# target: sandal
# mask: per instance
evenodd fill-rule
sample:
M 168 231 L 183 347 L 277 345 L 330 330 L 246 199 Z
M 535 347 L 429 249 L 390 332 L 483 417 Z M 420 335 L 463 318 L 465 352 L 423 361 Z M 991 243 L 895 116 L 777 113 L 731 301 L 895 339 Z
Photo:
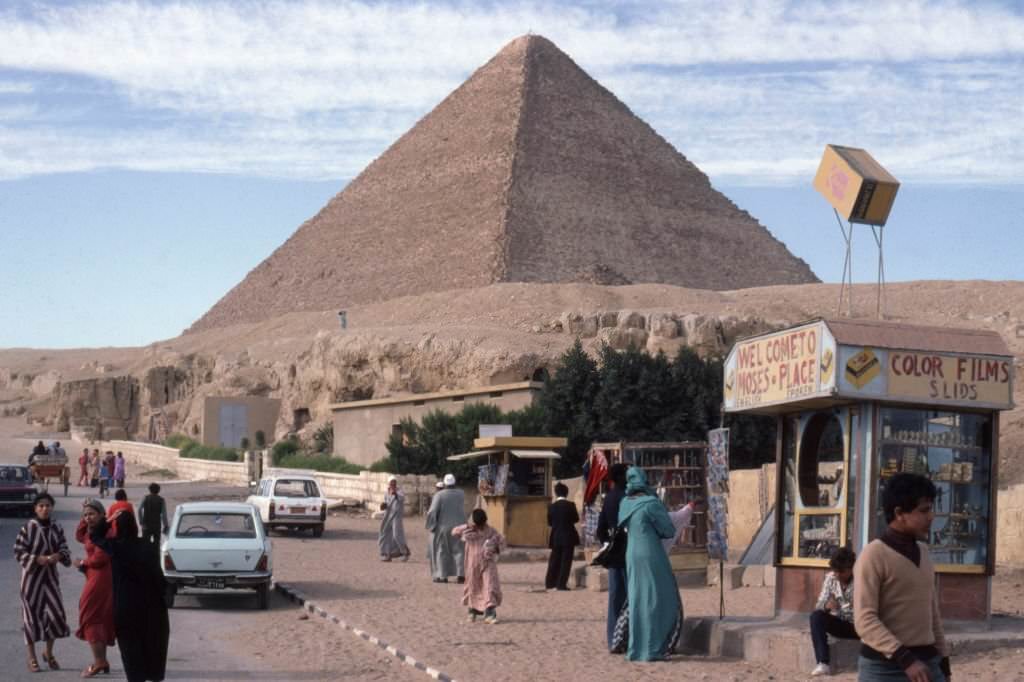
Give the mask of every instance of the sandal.
M 40 667 L 37 659 L 33 658 L 28 658 L 27 664 L 29 672 L 35 673 L 42 672 Z
M 60 666 L 55 658 L 52 654 L 44 654 L 43 659 L 51 670 L 61 670 Z
M 97 666 L 91 663 L 81 674 L 81 678 L 86 678 L 93 677 L 101 673 L 109 674 L 110 670 L 109 664 L 105 664 L 101 666 Z

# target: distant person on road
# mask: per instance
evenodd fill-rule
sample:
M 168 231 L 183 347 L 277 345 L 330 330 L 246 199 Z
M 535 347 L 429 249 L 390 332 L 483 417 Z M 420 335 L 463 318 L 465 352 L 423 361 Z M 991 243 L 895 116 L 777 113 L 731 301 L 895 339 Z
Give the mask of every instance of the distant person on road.
M 434 543 L 434 533 L 428 530 L 427 535 L 427 557 L 430 568 L 431 577 L 435 575 L 434 554 L 433 541 Z M 444 484 L 442 480 L 435 483 L 435 494 L 444 488 Z
M 89 468 L 90 460 L 88 447 L 83 450 L 83 454 L 79 457 L 78 461 L 80 468 L 80 476 L 77 485 L 82 486 L 88 486 L 90 475 Z
M 104 465 L 106 466 L 107 476 L 107 489 L 108 491 L 114 488 L 114 480 L 116 461 L 113 451 L 106 451 L 104 459 Z
M 64 458 L 66 461 L 67 455 L 66 450 L 62 447 L 59 441 L 54 441 L 52 448 L 52 454 Z
M 118 645 L 127 680 L 131 682 L 159 681 L 164 679 L 165 674 L 169 635 L 168 611 L 164 600 L 165 584 L 158 558 L 140 537 L 134 514 L 124 508 L 113 517 L 113 525 L 116 529 L 114 537 L 97 541 L 99 546 L 111 560 L 114 621 Z
M 853 572 L 856 556 L 852 549 L 841 547 L 836 549 L 829 561 L 830 570 L 825 576 L 815 609 L 810 616 L 810 628 L 816 661 L 816 665 L 810 676 L 827 676 L 832 674 L 828 636 L 846 639 L 857 639 L 858 635 L 854 626 L 853 597 L 854 591 Z
M 626 496 L 620 504 L 619 525 L 625 525 L 629 539 L 626 550 L 628 637 L 625 656 L 632 661 L 650 661 L 665 660 L 674 650 L 682 631 L 683 613 L 678 587 L 667 555 L 661 543 L 663 539 L 674 537 L 676 530 L 663 504 L 648 486 L 645 471 L 637 467 L 630 467 L 627 472 Z
M 497 567 L 498 556 L 506 544 L 503 536 L 487 524 L 487 516 L 483 509 L 474 509 L 468 523 L 460 525 L 451 530 L 451 534 L 465 542 L 466 551 L 465 560 L 465 573 L 467 578 L 462 601 L 468 608 L 470 622 L 474 622 L 478 616 L 483 616 L 485 623 L 495 624 L 499 621 L 495 609 L 502 604 L 502 595 Z
M 548 544 L 550 552 L 545 580 L 545 588 L 567 591 L 575 548 L 581 543 L 576 525 L 579 521 L 579 515 L 575 503 L 567 499 L 568 487 L 559 481 L 554 487 L 556 499 L 548 508 L 547 521 L 550 531 Z
M 36 456 L 41 455 L 47 455 L 47 449 L 43 442 L 40 439 L 34 447 L 31 454 Z
M 98 487 L 99 485 L 102 464 L 100 454 L 98 449 L 94 449 L 91 460 L 91 465 L 92 479 L 90 483 L 90 487 Z
M 71 557 L 63 531 L 59 523 L 51 519 L 55 499 L 44 491 L 35 497 L 34 506 L 35 517 L 27 522 L 19 531 L 14 546 L 14 556 L 22 568 L 20 589 L 21 595 L 23 628 L 28 657 L 28 671 L 39 673 L 40 669 L 35 648 L 35 642 L 46 642 L 43 659 L 52 671 L 60 668 L 54 656 L 53 650 L 55 639 L 70 636 L 63 604 L 57 568 L 57 563 L 71 566 Z
M 113 477 L 117 488 L 123 489 L 126 476 L 126 472 L 125 461 L 122 452 L 118 451 L 114 462 Z
M 79 606 L 79 627 L 75 634 L 79 639 L 88 642 L 93 656 L 93 661 L 82 673 L 82 677 L 92 677 L 102 672 L 109 673 L 109 663 L 106 656 L 107 647 L 113 646 L 116 638 L 113 609 L 112 573 L 109 555 L 101 550 L 96 543 L 104 540 L 108 529 L 105 519 L 103 503 L 94 499 L 87 499 L 83 506 L 82 518 L 76 530 L 76 540 L 85 546 L 86 558 L 75 560 L 75 566 L 85 573 L 86 581 L 81 594 Z
M 128 501 L 125 489 L 118 489 L 115 493 L 115 501 L 108 509 L 106 515 L 107 520 L 111 525 L 113 529 L 113 534 L 117 534 L 117 526 L 116 517 L 123 511 L 128 511 L 134 518 L 135 512 L 133 505 Z
M 109 472 L 106 460 L 100 460 L 99 479 L 99 489 L 100 497 L 105 499 L 109 486 Z
M 389 479 L 387 492 L 381 508 L 384 513 L 379 532 L 379 550 L 382 561 L 389 562 L 394 558 L 401 557 L 403 561 L 408 561 L 411 554 L 405 539 L 403 520 L 405 495 L 398 487 L 396 476 Z
M 597 541 L 605 544 L 611 540 L 611 532 L 618 527 L 618 520 L 621 501 L 625 497 L 627 464 L 617 463 L 610 467 L 608 477 L 610 488 L 604 497 L 596 534 Z M 608 609 L 606 627 L 607 645 L 610 651 L 613 646 L 613 635 L 616 623 L 627 598 L 626 569 L 624 557 L 623 561 L 607 565 L 608 575 Z
M 434 495 L 427 516 L 426 527 L 433 535 L 433 583 L 446 583 L 449 576 L 457 576 L 457 582 L 461 583 L 465 582 L 464 563 L 464 546 L 461 539 L 452 535 L 451 531 L 463 523 L 465 499 L 463 491 L 455 488 L 456 481 L 454 475 L 448 473 L 443 478 L 445 488 Z
M 151 545 L 151 549 L 159 550 L 162 534 L 167 532 L 169 527 L 165 500 L 160 495 L 160 485 L 154 482 L 148 486 L 149 494 L 144 497 L 139 507 L 138 514 L 139 525 L 142 527 L 142 539 Z

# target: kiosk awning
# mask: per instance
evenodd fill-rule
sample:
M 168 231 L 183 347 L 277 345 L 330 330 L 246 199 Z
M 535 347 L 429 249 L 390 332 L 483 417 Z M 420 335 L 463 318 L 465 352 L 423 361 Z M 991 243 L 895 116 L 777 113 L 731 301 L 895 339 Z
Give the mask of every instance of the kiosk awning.
M 553 451 L 547 450 L 519 450 L 513 449 L 511 451 L 514 456 L 525 459 L 550 459 L 552 460 L 561 458 L 559 454 Z
M 553 460 L 561 458 L 559 454 L 553 451 L 547 450 L 534 450 L 510 449 L 509 451 L 516 457 L 524 459 L 544 459 Z M 452 455 L 447 458 L 448 461 L 461 461 L 488 455 L 501 453 L 505 451 L 501 449 L 490 449 Z
M 450 456 L 446 459 L 449 461 L 460 461 L 502 452 L 502 450 L 495 450 L 484 450 L 458 454 Z

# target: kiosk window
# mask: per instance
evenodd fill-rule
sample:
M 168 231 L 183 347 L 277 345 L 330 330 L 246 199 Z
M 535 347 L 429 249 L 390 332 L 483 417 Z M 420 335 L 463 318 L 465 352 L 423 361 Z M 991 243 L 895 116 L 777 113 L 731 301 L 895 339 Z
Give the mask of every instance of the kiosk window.
M 842 426 L 837 416 L 831 413 L 816 413 L 808 420 L 801 439 L 798 466 L 799 491 L 802 504 L 806 507 L 829 507 L 836 506 L 842 498 L 844 466 L 844 443 Z

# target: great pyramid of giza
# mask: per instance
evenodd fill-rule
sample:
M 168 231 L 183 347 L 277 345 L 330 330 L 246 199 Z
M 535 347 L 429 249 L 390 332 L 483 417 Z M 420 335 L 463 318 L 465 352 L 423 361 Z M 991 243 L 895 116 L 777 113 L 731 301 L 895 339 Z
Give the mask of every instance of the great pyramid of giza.
M 759 223 L 714 189 L 703 173 L 546 38 L 530 34 L 513 40 L 398 140 L 193 325 L 191 331 L 257 321 L 290 312 L 327 310 L 425 292 L 482 286 L 500 282 L 588 282 L 604 284 L 657 283 L 720 290 L 818 281 L 805 262 L 795 257 Z

